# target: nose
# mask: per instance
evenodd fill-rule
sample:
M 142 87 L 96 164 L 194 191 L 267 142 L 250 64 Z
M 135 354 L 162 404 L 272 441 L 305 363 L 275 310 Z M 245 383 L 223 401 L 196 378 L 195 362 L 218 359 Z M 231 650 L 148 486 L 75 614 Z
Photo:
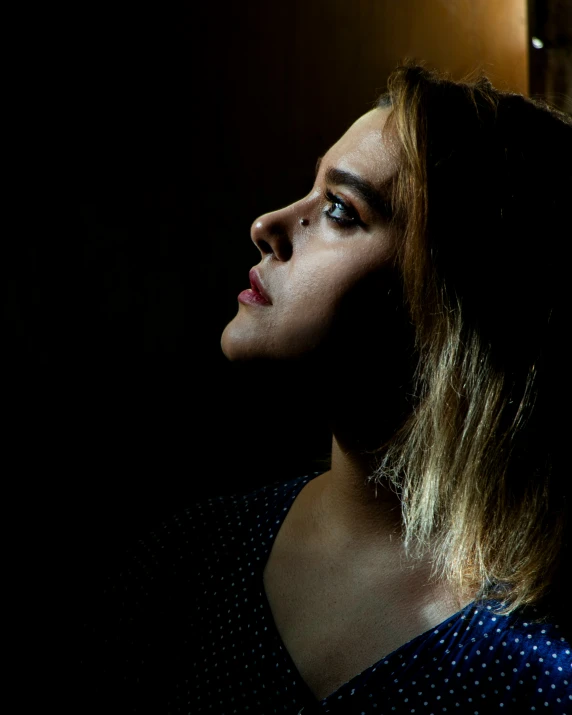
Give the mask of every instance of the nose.
M 260 251 L 263 257 L 271 253 L 277 260 L 286 261 L 290 258 L 297 226 L 301 226 L 296 209 L 296 204 L 291 204 L 290 206 L 264 214 L 256 219 L 251 226 L 251 239 Z

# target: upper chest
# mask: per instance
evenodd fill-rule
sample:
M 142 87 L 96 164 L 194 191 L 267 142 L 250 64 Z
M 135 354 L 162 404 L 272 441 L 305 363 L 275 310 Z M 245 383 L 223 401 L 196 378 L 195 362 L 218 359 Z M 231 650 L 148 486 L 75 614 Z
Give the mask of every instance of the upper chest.
M 288 652 L 303 679 L 319 701 L 334 692 L 342 685 L 408 641 L 440 623 L 458 610 L 460 606 L 443 589 L 429 583 L 429 569 L 421 565 L 415 568 L 403 561 L 398 549 L 381 549 L 378 554 L 353 552 L 333 553 L 308 541 L 291 529 L 292 523 L 284 525 L 277 536 L 264 571 L 264 587 L 277 629 Z

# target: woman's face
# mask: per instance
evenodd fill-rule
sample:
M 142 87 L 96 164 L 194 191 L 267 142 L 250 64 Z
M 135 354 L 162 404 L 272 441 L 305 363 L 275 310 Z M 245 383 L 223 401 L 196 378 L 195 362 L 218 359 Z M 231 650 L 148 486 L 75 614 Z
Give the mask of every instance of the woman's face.
M 237 314 L 224 329 L 221 339 L 222 351 L 229 360 L 284 359 L 301 358 L 328 343 L 334 331 L 344 344 L 353 338 L 351 325 L 370 326 L 370 332 L 383 332 L 388 292 L 391 286 L 391 263 L 397 237 L 390 229 L 384 195 L 398 168 L 397 145 L 392 136 L 381 137 L 390 109 L 374 109 L 358 119 L 321 159 L 313 188 L 307 196 L 288 206 L 261 216 L 252 224 L 251 237 L 261 254 L 260 262 L 254 267 L 272 304 L 246 304 L 239 302 Z M 342 327 L 341 314 L 347 317 Z M 245 289 L 249 281 L 245 275 Z

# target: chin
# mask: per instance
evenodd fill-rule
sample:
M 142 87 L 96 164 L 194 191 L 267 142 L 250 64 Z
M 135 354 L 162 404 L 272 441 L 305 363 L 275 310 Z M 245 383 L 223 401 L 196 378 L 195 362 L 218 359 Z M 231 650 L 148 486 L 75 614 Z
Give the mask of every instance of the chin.
M 227 324 L 222 333 L 220 343 L 223 354 L 230 361 L 252 361 L 271 362 L 276 366 L 281 365 L 286 369 L 290 366 L 310 366 L 314 364 L 324 348 L 323 343 L 327 336 L 326 332 L 327 320 L 319 324 L 315 321 L 307 324 L 295 324 L 287 326 L 278 326 L 278 330 L 273 330 L 274 326 L 263 325 L 239 313 Z
M 251 335 L 241 325 L 240 327 L 233 319 L 225 328 L 221 336 L 220 345 L 223 353 L 228 360 L 233 362 L 238 361 L 252 361 L 269 357 L 267 353 L 267 344 L 261 343 L 259 336 Z
M 225 328 L 222 333 L 220 343 L 221 348 L 224 355 L 228 360 L 232 361 L 240 359 L 240 353 L 244 351 L 240 351 L 240 341 L 236 339 L 231 321 Z

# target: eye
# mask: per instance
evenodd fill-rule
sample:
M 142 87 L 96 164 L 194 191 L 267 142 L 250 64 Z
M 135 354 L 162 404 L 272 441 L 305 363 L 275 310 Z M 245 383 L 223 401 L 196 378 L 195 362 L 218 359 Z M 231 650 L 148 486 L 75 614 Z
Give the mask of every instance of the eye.
M 331 206 L 325 208 L 323 212 L 329 220 L 333 221 L 338 225 L 345 228 L 354 227 L 361 224 L 358 216 L 353 208 L 339 197 L 326 190 L 323 196 L 330 202 Z

